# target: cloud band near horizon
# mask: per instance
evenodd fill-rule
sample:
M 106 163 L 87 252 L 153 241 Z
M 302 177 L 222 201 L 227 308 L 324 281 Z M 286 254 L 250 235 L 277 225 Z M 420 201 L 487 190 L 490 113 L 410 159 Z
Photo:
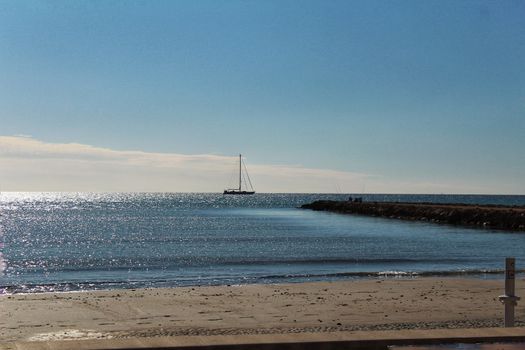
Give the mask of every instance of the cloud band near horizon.
M 5 191 L 35 191 L 66 192 L 70 191 L 109 192 L 221 192 L 224 188 L 233 186 L 236 182 L 236 167 L 237 157 L 209 154 L 193 155 L 136 151 L 122 151 L 76 143 L 54 143 L 46 142 L 27 136 L 0 136 L 0 190 Z M 256 191 L 261 192 L 344 193 L 359 193 L 363 192 L 390 193 L 481 193 L 481 187 L 457 183 L 446 183 L 442 184 L 423 181 L 396 181 L 371 174 L 324 169 L 309 168 L 298 165 L 281 165 L 259 164 L 250 160 L 248 166 Z

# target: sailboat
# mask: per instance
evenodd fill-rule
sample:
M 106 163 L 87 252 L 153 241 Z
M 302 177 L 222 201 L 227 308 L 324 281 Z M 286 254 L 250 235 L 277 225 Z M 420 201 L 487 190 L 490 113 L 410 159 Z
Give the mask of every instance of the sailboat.
M 238 188 L 232 189 L 225 189 L 223 193 L 225 195 L 251 195 L 255 194 L 255 192 L 252 185 L 245 165 L 242 159 L 242 155 L 240 153 L 239 156 L 239 184 Z M 246 175 L 245 182 L 246 184 L 246 178 L 247 178 L 249 186 L 250 186 L 251 190 L 242 190 L 242 181 L 243 177 L 242 170 L 244 164 L 245 173 Z

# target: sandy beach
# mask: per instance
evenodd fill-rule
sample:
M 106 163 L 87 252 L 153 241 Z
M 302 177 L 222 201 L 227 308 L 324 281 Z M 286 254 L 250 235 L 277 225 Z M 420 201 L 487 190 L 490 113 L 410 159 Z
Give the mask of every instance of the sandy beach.
M 347 331 L 352 330 L 379 330 L 425 328 L 465 328 L 494 327 L 502 324 L 503 308 L 497 298 L 503 291 L 503 280 L 440 278 L 415 278 L 411 279 L 385 279 L 269 285 L 253 285 L 148 289 L 5 295 L 0 296 L 0 337 L 3 341 L 99 338 L 114 338 L 189 335 L 217 335 Z M 516 319 L 520 325 L 525 315 L 524 308 L 518 305 Z M 517 280 L 517 295 L 523 284 L 523 280 Z

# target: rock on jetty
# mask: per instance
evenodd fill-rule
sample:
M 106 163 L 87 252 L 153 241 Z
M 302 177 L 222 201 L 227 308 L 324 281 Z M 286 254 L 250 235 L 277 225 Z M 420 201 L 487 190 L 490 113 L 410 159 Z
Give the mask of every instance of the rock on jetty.
M 525 231 L 525 206 L 478 205 L 462 204 L 411 203 L 399 202 L 371 202 L 337 201 L 321 200 L 308 204 L 302 205 L 301 208 L 322 211 L 327 211 L 346 214 L 356 214 L 397 219 L 420 221 L 425 221 L 437 223 L 506 230 Z

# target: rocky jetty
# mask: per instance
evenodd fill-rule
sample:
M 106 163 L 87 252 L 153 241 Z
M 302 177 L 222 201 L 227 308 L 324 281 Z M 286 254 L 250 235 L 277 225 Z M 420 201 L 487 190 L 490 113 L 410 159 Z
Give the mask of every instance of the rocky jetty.
M 371 202 L 337 201 L 320 200 L 309 204 L 302 205 L 301 208 L 319 211 L 327 211 L 346 214 L 357 214 L 370 216 L 419 221 L 425 221 L 437 223 L 475 227 L 481 227 L 495 229 L 519 231 L 525 231 L 525 206 L 516 206 L 453 204 L 417 203 L 391 202 Z

